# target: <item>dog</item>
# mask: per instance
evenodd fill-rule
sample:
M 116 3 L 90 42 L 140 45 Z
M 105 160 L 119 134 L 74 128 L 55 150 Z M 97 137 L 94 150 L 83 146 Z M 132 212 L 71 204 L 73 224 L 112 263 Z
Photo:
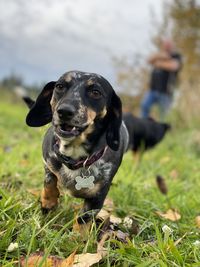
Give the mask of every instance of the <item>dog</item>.
M 26 95 L 23 95 L 22 98 L 23 100 L 30 109 L 32 108 L 32 107 L 35 103 L 35 101 L 31 99 L 31 98 Z
M 123 115 L 123 119 L 128 131 L 129 135 L 129 149 L 133 151 L 135 153 L 141 151 L 139 152 L 144 152 L 144 151 L 152 148 L 161 141 L 164 137 L 167 131 L 171 129 L 171 128 L 170 124 L 157 122 L 151 118 L 139 118 L 135 116 L 130 113 L 124 113 Z
M 25 101 L 30 108 L 26 118 L 27 125 L 33 127 L 39 127 L 47 124 L 51 122 L 51 126 L 47 131 L 44 138 L 42 147 L 45 173 L 44 186 L 41 197 L 41 203 L 42 209 L 45 213 L 57 206 L 59 195 L 59 188 L 62 187 L 68 191 L 74 197 L 84 199 L 83 207 L 78 217 L 78 224 L 88 223 L 100 210 L 108 192 L 113 178 L 117 171 L 121 163 L 123 155 L 128 146 L 128 133 L 126 127 L 122 121 L 122 106 L 121 101 L 108 81 L 101 76 L 96 74 L 77 71 L 72 71 L 64 74 L 56 81 L 52 81 L 46 84 L 36 100 L 25 99 Z

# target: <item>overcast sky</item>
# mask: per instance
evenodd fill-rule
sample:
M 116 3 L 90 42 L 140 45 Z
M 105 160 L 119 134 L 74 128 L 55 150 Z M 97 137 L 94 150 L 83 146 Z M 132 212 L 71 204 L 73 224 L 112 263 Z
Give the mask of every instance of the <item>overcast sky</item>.
M 150 38 L 153 31 L 150 8 L 159 20 L 161 17 L 163 0 L 56 0 L 0 0 L 0 8 L 1 12 L 0 21 L 0 79 L 12 71 L 23 76 L 26 83 L 30 84 L 34 82 L 39 83 L 43 81 L 56 80 L 63 72 L 75 69 L 99 73 L 108 79 L 111 83 L 115 83 L 114 69 L 112 61 L 112 57 L 132 56 L 137 53 L 147 56 L 151 48 Z

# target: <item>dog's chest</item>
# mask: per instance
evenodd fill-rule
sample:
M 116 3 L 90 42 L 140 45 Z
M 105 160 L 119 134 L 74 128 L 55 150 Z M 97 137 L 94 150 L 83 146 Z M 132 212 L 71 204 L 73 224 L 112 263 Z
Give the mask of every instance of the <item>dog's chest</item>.
M 58 177 L 59 185 L 61 186 L 68 191 L 71 195 L 81 197 L 81 196 L 85 197 L 95 195 L 98 193 L 99 189 L 111 179 L 112 163 L 105 162 L 102 158 L 94 163 L 88 168 L 81 168 L 77 170 L 72 170 L 63 164 L 57 176 Z
M 61 140 L 60 143 L 60 145 L 59 152 L 64 155 L 71 157 L 75 159 L 82 157 L 88 156 L 86 151 L 85 151 L 84 147 L 78 144 L 77 146 L 76 144 L 73 146 L 68 146 L 68 142 L 67 144 L 66 141 Z M 67 149 L 66 147 L 67 145 Z

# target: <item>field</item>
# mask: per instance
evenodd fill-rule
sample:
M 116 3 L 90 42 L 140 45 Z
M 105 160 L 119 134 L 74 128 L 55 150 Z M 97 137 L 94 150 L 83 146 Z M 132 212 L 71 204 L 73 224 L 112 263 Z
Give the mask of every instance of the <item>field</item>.
M 108 197 L 114 201 L 114 207 L 112 214 L 123 219 L 127 216 L 133 218 L 136 230 L 128 229 L 123 225 L 118 226 L 122 232 L 127 232 L 129 237 L 123 242 L 111 237 L 103 245 L 107 250 L 107 254 L 96 266 L 180 266 L 200 266 L 200 220 L 198 216 L 200 212 L 200 128 L 185 128 L 174 120 L 173 129 L 156 148 L 144 154 L 141 162 L 134 161 L 130 151 L 124 157 L 123 162 L 114 180 Z M 73 252 L 80 253 L 95 253 L 97 245 L 98 228 L 94 223 L 86 243 L 82 241 L 80 236 L 72 230 L 75 208 L 81 201 L 63 194 L 58 208 L 47 215 L 41 213 L 39 201 L 39 193 L 43 184 L 43 169 L 41 153 L 41 143 L 46 127 L 39 129 L 28 128 L 24 121 L 28 109 L 21 102 L 11 98 L 2 97 L 0 101 L 0 195 L 0 266 L 20 266 L 19 259 L 24 256 L 28 259 L 31 254 L 39 251 L 44 253 L 44 257 L 55 255 L 65 259 Z M 165 180 L 168 190 L 168 194 L 162 194 L 158 188 L 156 181 L 156 175 L 161 175 Z M 164 214 L 170 209 L 176 210 L 175 221 L 161 217 L 157 212 Z M 17 249 L 8 249 L 11 243 L 18 243 Z

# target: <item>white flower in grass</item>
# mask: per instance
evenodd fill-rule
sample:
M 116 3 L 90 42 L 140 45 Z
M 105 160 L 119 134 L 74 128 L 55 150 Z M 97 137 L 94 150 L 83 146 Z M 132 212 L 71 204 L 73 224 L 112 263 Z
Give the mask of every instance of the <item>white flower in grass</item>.
M 124 220 L 124 226 L 128 228 L 131 228 L 133 223 L 133 220 L 129 217 L 125 217 Z
M 162 231 L 165 233 L 163 234 L 167 234 L 170 235 L 173 231 L 168 225 L 164 225 L 162 228 Z
M 200 246 L 200 241 L 198 240 L 197 240 L 192 244 L 196 247 L 199 248 Z
M 7 249 L 8 252 L 11 252 L 17 249 L 18 247 L 18 243 L 15 243 L 11 242 Z

